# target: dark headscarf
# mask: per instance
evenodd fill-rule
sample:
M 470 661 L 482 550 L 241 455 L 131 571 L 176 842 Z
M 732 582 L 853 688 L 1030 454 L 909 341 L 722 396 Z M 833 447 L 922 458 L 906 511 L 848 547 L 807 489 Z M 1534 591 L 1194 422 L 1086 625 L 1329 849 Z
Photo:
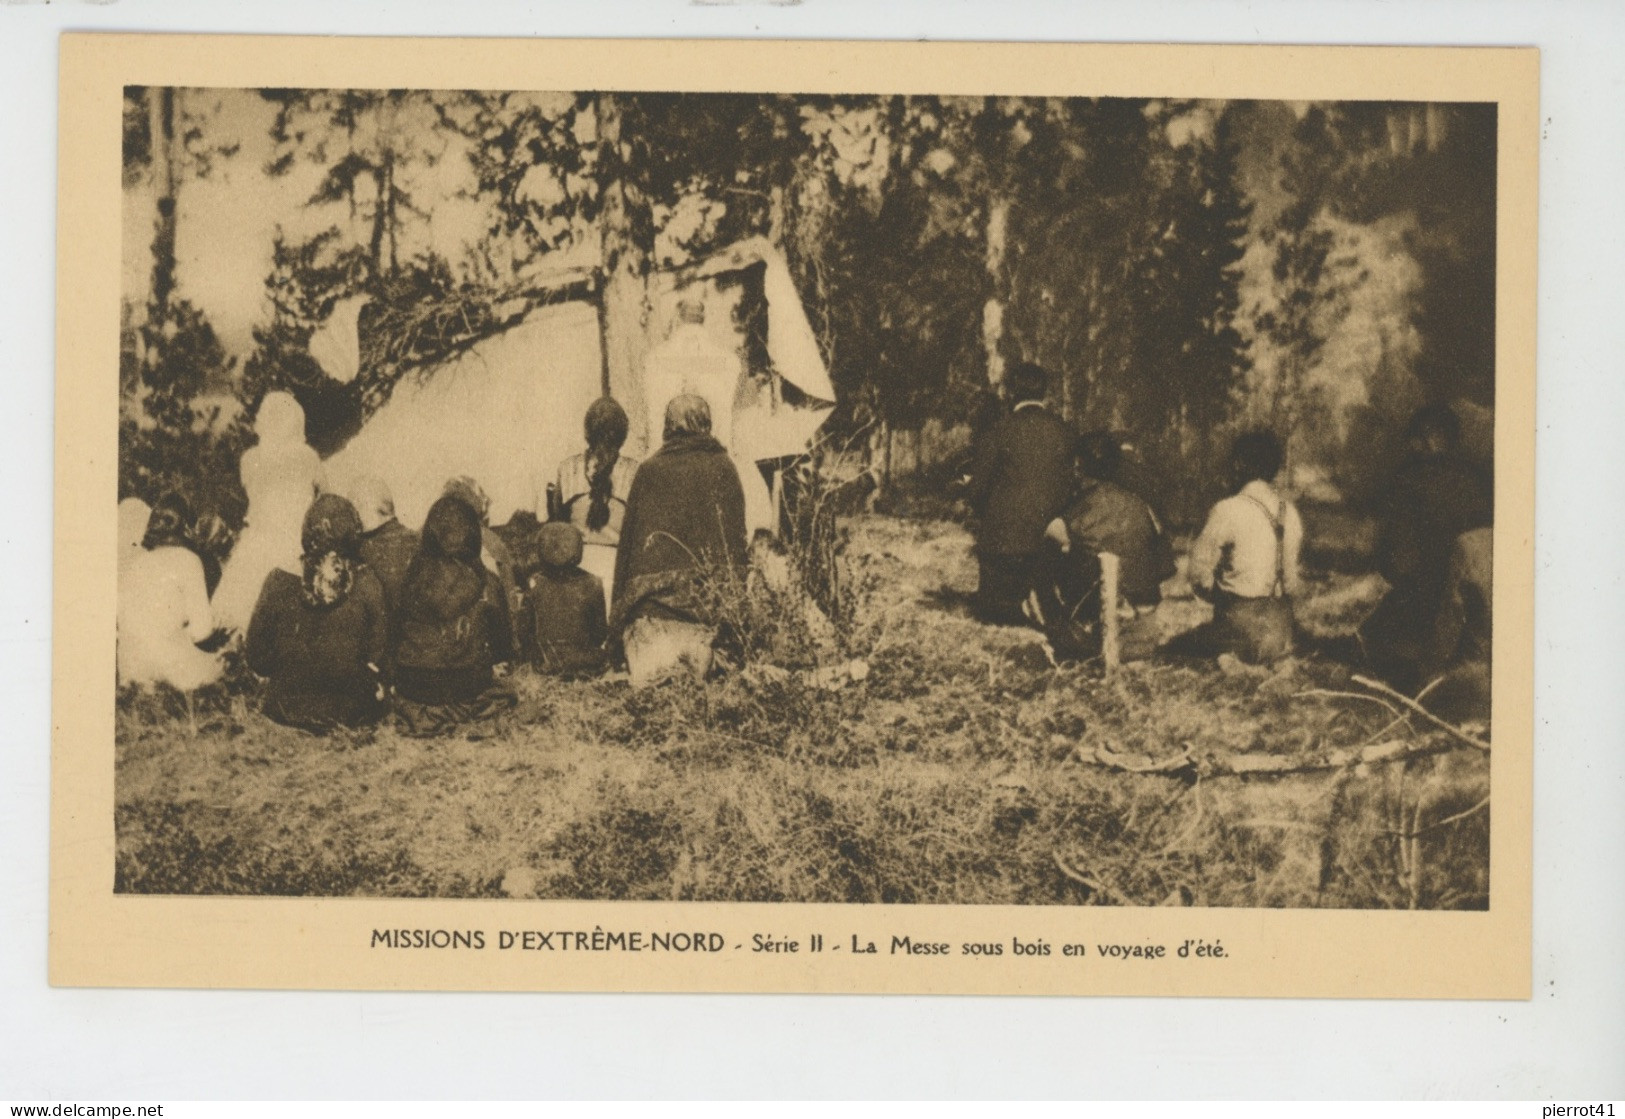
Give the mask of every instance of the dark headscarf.
M 306 513 L 302 530 L 302 585 L 306 604 L 319 609 L 330 609 L 345 600 L 353 584 L 362 528 L 358 512 L 349 500 L 334 494 L 325 494 L 316 498 Z
M 589 530 L 596 531 L 603 528 L 610 519 L 610 502 L 613 492 L 613 473 L 629 431 L 628 417 L 621 405 L 611 397 L 605 396 L 594 402 L 585 415 L 585 432 L 588 445 L 585 464 L 589 482 L 590 503 L 586 524 Z
M 416 621 L 435 623 L 446 622 L 467 612 L 485 591 L 486 571 L 481 560 L 481 524 L 475 509 L 461 497 L 449 494 L 438 499 L 430 509 L 424 524 L 420 546 L 408 569 L 402 593 L 402 608 L 406 617 Z
M 178 494 L 166 494 L 158 499 L 149 516 L 145 533 L 142 540 L 142 547 L 150 550 L 162 547 L 179 547 L 194 550 L 193 535 L 193 516 L 189 504 Z

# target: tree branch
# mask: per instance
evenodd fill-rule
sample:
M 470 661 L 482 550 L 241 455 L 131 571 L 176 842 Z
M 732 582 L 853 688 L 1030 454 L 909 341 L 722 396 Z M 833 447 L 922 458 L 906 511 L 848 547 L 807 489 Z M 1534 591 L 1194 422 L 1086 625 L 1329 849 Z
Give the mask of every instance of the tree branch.
M 1443 745 L 1437 740 L 1422 742 L 1406 739 L 1398 739 L 1371 745 L 1332 749 L 1315 760 L 1304 760 L 1296 756 L 1248 752 L 1212 755 L 1199 759 L 1189 751 L 1160 761 L 1153 761 L 1138 755 L 1118 755 L 1106 749 L 1078 750 L 1077 756 L 1080 761 L 1121 772 L 1139 774 L 1181 775 L 1188 772 L 1204 777 L 1274 777 L 1341 770 L 1366 765 L 1387 763 L 1444 752 L 1454 745 Z
M 1487 753 L 1491 748 L 1489 744 L 1467 733 L 1458 727 L 1438 717 L 1414 700 L 1375 680 L 1359 675 L 1354 675 L 1351 680 L 1400 704 L 1436 727 L 1463 743 Z

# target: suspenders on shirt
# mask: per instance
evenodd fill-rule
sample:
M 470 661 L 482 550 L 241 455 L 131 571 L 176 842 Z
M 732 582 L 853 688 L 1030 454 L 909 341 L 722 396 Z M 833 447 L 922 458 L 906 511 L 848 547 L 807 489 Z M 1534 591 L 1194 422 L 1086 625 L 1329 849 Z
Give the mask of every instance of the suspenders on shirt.
M 1272 516 L 1266 504 L 1249 494 L 1240 494 L 1259 508 L 1271 525 L 1276 541 L 1276 573 L 1269 597 L 1285 597 L 1287 592 L 1285 564 L 1285 517 L 1286 503 L 1284 498 L 1280 499 L 1277 514 Z

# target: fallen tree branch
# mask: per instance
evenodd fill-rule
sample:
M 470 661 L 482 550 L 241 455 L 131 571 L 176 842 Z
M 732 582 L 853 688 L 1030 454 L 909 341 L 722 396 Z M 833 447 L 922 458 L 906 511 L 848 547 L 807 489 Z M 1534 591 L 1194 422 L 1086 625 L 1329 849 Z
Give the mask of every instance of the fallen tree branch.
M 1398 719 L 1404 719 L 1407 714 L 1382 698 L 1361 693 L 1326 689 L 1309 689 L 1295 693 L 1295 698 L 1328 698 L 1356 700 L 1381 705 Z
M 1458 727 L 1435 715 L 1416 701 L 1377 681 L 1360 675 L 1354 675 L 1351 679 L 1362 686 L 1377 692 L 1402 705 L 1438 729 L 1452 736 L 1461 742 L 1487 753 L 1491 748 L 1489 744 L 1467 733 Z
M 1200 758 L 1189 752 L 1160 761 L 1148 762 L 1136 755 L 1117 755 L 1108 750 L 1077 751 L 1079 761 L 1121 772 L 1138 774 L 1181 775 L 1188 772 L 1200 777 L 1284 776 L 1297 774 L 1334 771 L 1440 753 L 1453 748 L 1453 744 L 1443 744 L 1437 739 L 1419 742 L 1411 739 L 1396 739 L 1376 744 L 1332 749 L 1310 760 L 1298 756 L 1248 752 L 1210 755 Z
M 1052 851 L 1052 859 L 1058 870 L 1069 879 L 1100 895 L 1106 899 L 1120 905 L 1131 906 L 1136 904 L 1094 878 L 1079 871 L 1070 866 L 1059 851 Z
M 1188 745 L 1182 754 L 1170 756 L 1160 760 L 1153 759 L 1146 755 L 1116 752 L 1103 748 L 1097 748 L 1092 751 L 1079 750 L 1076 755 L 1081 761 L 1131 773 L 1174 774 L 1195 766 L 1195 758 Z
M 1490 803 L 1490 796 L 1485 796 L 1481 801 L 1469 808 L 1428 825 L 1409 832 L 1398 831 L 1391 829 L 1384 829 L 1386 833 L 1409 840 L 1417 838 L 1462 820 L 1488 807 Z

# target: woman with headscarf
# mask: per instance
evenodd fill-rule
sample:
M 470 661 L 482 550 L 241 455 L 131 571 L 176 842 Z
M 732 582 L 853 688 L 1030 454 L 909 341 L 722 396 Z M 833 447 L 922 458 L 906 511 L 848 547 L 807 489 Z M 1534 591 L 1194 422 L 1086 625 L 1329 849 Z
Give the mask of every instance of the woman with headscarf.
M 518 611 L 520 603 L 520 582 L 511 550 L 502 538 L 489 524 L 490 498 L 476 479 L 466 475 L 450 478 L 443 488 L 443 495 L 460 498 L 475 511 L 480 526 L 481 558 L 487 569 L 496 575 L 505 595 L 511 616 Z
M 620 633 L 635 688 L 661 682 L 685 668 L 701 679 L 709 669 L 717 629 L 716 600 L 742 581 L 747 548 L 743 489 L 733 459 L 710 433 L 710 410 L 703 397 L 685 394 L 672 399 L 666 410 L 663 446 L 639 467 L 631 487 L 617 557 L 611 627 Z
M 220 657 L 199 647 L 214 637 L 215 626 L 207 593 L 203 561 L 191 544 L 191 511 L 183 499 L 172 495 L 160 499 L 150 514 L 139 552 L 127 559 L 120 568 L 117 613 L 118 675 L 123 684 L 167 684 L 183 691 L 192 691 L 218 680 L 223 667 Z
M 512 627 L 506 596 L 498 578 L 482 563 L 480 521 L 474 509 L 462 498 L 448 494 L 435 501 L 425 520 L 419 550 L 408 570 L 396 620 L 395 681 L 398 714 L 407 733 L 420 736 L 444 733 L 465 722 L 493 717 L 513 707 L 517 699 L 512 691 L 496 681 L 495 666 L 512 660 Z
M 554 482 L 547 489 L 547 509 L 537 511 L 549 521 L 566 521 L 582 533 L 583 547 L 579 567 L 599 578 L 607 593 L 612 593 L 616 557 L 632 482 L 638 467 L 637 461 L 620 453 L 629 433 L 629 418 L 619 402 L 606 395 L 589 406 L 585 418 L 586 451 L 569 457 L 559 464 Z
M 276 722 L 317 732 L 375 723 L 385 711 L 383 676 L 388 652 L 389 624 L 383 589 L 375 575 L 360 560 L 361 520 L 353 504 L 338 495 L 322 495 L 309 506 L 301 531 L 302 555 L 296 572 L 278 568 L 268 575 L 248 628 L 244 654 L 251 669 L 269 680 L 263 713 Z
M 297 570 L 300 558 L 301 525 L 312 500 L 326 479 L 319 456 L 305 441 L 305 412 L 291 394 L 274 391 L 263 398 L 254 421 L 259 443 L 243 453 L 240 464 L 241 481 L 249 502 L 243 531 L 229 558 L 212 602 L 219 625 L 240 632 L 247 626 L 266 579 L 273 569 Z

